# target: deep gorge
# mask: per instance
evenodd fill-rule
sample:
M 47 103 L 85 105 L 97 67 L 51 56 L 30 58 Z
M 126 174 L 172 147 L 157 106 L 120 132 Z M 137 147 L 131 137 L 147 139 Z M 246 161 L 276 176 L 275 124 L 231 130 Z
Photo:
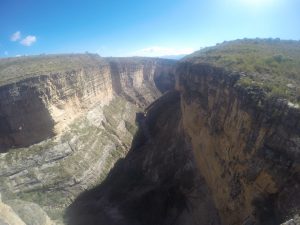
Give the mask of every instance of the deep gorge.
M 237 82 L 243 74 L 203 63 L 195 63 L 189 60 L 177 62 L 157 59 L 128 59 L 108 58 L 88 68 L 25 79 L 12 84 L 2 86 L 0 90 L 0 135 L 1 157 L 0 190 L 4 202 L 15 198 L 39 204 L 55 222 L 64 217 L 66 224 L 145 225 L 220 225 L 280 224 L 295 217 L 300 212 L 299 180 L 300 112 L 283 101 L 266 98 L 261 90 L 241 86 Z

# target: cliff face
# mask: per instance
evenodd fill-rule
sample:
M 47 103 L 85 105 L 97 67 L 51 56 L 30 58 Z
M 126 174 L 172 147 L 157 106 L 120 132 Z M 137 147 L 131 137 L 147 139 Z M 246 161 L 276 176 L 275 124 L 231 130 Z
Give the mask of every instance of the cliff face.
M 75 200 L 68 209 L 66 217 L 68 224 L 79 225 L 105 224 L 140 225 L 167 225 L 171 224 L 178 225 L 205 225 L 210 224 L 219 225 L 219 218 L 208 188 L 205 181 L 197 170 L 189 143 L 183 132 L 180 105 L 180 97 L 178 92 L 168 92 L 149 107 L 146 114 L 142 113 L 137 114 L 137 121 L 139 125 L 139 129 L 134 139 L 130 150 L 125 158 L 118 161 L 115 166 L 110 172 L 106 180 L 95 188 L 84 193 Z
M 175 79 L 170 77 L 173 72 L 173 61 L 165 60 L 140 58 L 128 59 L 116 59 L 109 58 L 100 60 L 98 66 L 83 67 L 77 70 L 71 70 L 43 75 L 39 75 L 0 87 L 1 99 L 0 115 L 1 120 L 0 127 L 0 144 L 2 153 L 0 157 L 0 191 L 5 201 L 16 198 L 38 203 L 53 219 L 60 218 L 64 208 L 68 206 L 77 195 L 83 191 L 94 186 L 102 181 L 118 159 L 124 157 L 127 153 L 136 130 L 135 115 L 144 107 L 162 94 L 159 88 L 170 88 Z M 155 79 L 172 79 L 160 87 L 155 84 Z
M 50 76 L 41 76 L 21 81 L 17 83 L 8 85 L 1 88 L 1 122 L 4 126 L 1 126 L 1 136 L 0 145 L 1 149 L 16 147 L 25 147 L 53 136 L 59 133 L 77 116 L 86 108 L 100 101 L 109 101 L 112 97 L 112 91 L 110 79 L 109 66 L 103 68 L 85 69 L 77 71 L 72 71 L 60 74 L 54 74 Z
M 300 150 L 300 113 L 298 109 L 291 107 L 284 100 L 267 99 L 262 90 L 242 87 L 235 82 L 243 75 L 236 73 L 230 73 L 206 64 L 185 62 L 181 64 L 178 71 L 177 87 L 181 92 L 181 106 L 183 125 L 185 132 L 190 138 L 193 151 L 195 155 L 198 167 L 212 192 L 212 196 L 222 219 L 223 224 L 277 224 L 299 212 L 300 208 L 299 184 L 300 172 L 299 168 Z
M 292 218 L 300 212 L 299 181 L 299 156 L 300 113 L 298 109 L 290 106 L 287 101 L 267 97 L 261 89 L 241 86 L 237 81 L 244 75 L 239 73 L 231 73 L 211 65 L 186 61 L 178 64 L 176 74 L 176 88 L 178 92 L 168 92 L 147 107 L 143 114 L 136 114 L 139 128 L 127 156 L 116 164 L 105 181 L 95 188 L 83 194 L 70 205 L 66 218 L 69 224 L 142 224 L 146 225 L 155 224 L 165 225 L 170 224 L 189 224 L 260 225 L 265 224 L 276 225 Z M 297 216 L 292 220 L 286 223 L 291 224 L 299 220 Z
M 160 95 L 160 91 L 155 87 L 155 79 L 162 79 L 172 73 L 171 62 L 162 60 L 124 59 L 113 59 L 101 60 L 97 66 L 59 73 L 53 73 L 49 75 L 43 75 L 25 79 L 15 83 L 0 87 L 0 151 L 5 151 L 10 148 L 17 147 L 26 147 L 30 145 L 41 141 L 58 134 L 68 126 L 73 120 L 92 106 L 98 103 L 107 103 L 112 99 L 114 93 L 122 95 L 133 103 L 143 107 L 153 101 Z
M 110 65 L 112 77 L 112 85 L 114 92 L 125 96 L 126 99 L 131 102 L 136 103 L 144 107 L 158 98 L 161 94 L 161 92 L 174 88 L 174 82 L 175 84 L 174 75 L 175 70 L 174 66 L 175 62 L 167 60 L 146 60 L 135 58 L 109 58 L 108 60 Z

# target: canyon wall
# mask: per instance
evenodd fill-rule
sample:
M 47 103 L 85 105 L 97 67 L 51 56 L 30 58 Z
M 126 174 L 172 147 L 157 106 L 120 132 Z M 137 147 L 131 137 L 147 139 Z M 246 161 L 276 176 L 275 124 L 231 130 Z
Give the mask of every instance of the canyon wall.
M 77 71 L 69 71 L 64 73 L 60 73 L 29 78 L 0 88 L 1 94 L 1 132 L 0 147 L 2 150 L 14 147 L 26 147 L 32 144 L 42 141 L 59 133 L 77 116 L 87 107 L 100 101 L 109 101 L 113 96 L 110 79 L 110 72 L 108 66 L 103 66 L 99 68 L 82 69 Z
M 154 79 L 162 79 L 172 73 L 172 61 L 166 60 L 144 59 L 136 58 L 132 59 L 128 58 L 110 58 L 99 60 L 99 64 L 88 67 L 84 67 L 77 70 L 69 70 L 61 73 L 52 73 L 49 75 L 40 75 L 0 87 L 0 151 L 5 151 L 10 148 L 17 147 L 25 147 L 61 133 L 73 120 L 95 104 L 109 102 L 113 97 L 114 93 L 124 96 L 134 104 L 137 104 L 142 107 L 153 101 L 160 95 L 160 91 L 156 87 Z
M 20 199 L 37 203 L 54 219 L 60 220 L 64 210 L 81 192 L 102 182 L 116 161 L 126 155 L 137 129 L 135 118 L 136 114 L 161 95 L 160 88 L 171 88 L 174 83 L 174 77 L 169 77 L 173 72 L 174 61 L 161 59 L 133 58 L 102 58 L 95 64 L 77 69 L 43 75 L 37 75 L 9 84 L 0 87 L 0 135 L 0 145 L 2 154 L 0 154 L 0 191 L 5 203 L 13 199 Z M 155 79 L 172 79 L 160 87 L 156 86 Z
M 19 200 L 38 203 L 48 214 L 55 223 L 61 223 L 64 211 L 67 207 L 66 222 L 72 225 L 86 224 L 191 225 L 255 225 L 276 225 L 290 219 L 300 213 L 300 111 L 296 106 L 283 99 L 270 97 L 259 87 L 245 86 L 237 81 L 246 74 L 226 70 L 222 68 L 188 59 L 178 63 L 176 67 L 176 91 L 173 90 L 174 84 L 175 62 L 161 59 L 133 58 L 99 58 L 92 65 L 46 74 L 38 74 L 0 87 L 0 170 L 0 189 L 3 199 L 3 207 Z
M 181 108 L 184 131 L 190 139 L 199 170 L 204 177 L 211 191 L 213 199 L 221 217 L 223 224 L 229 225 L 252 224 L 278 224 L 298 213 L 300 209 L 299 181 L 300 175 L 300 166 L 299 162 L 300 156 L 300 110 L 290 106 L 287 101 L 274 98 L 266 98 L 264 92 L 258 88 L 248 87 L 243 87 L 236 82 L 243 75 L 236 73 L 227 72 L 223 69 L 214 67 L 210 65 L 186 61 L 179 65 L 177 73 L 177 88 L 181 93 Z
M 198 172 L 190 145 L 183 132 L 180 105 L 180 97 L 178 92 L 171 91 L 166 93 L 148 108 L 146 114 L 142 113 L 137 114 L 137 120 L 139 128 L 132 145 L 126 157 L 119 160 L 109 174 L 104 182 L 94 188 L 83 193 L 68 208 L 66 216 L 67 224 L 78 225 L 110 224 L 127 225 L 152 225 L 156 224 L 163 225 L 220 225 L 218 213 L 215 207 L 208 187 L 204 179 Z
M 116 164 L 105 181 L 93 189 L 84 193 L 75 200 L 68 209 L 66 217 L 69 225 L 94 224 L 140 224 L 149 225 L 158 224 L 163 225 L 173 224 L 256 225 L 278 225 L 286 220 L 288 225 L 297 221 L 300 208 L 299 183 L 299 156 L 300 113 L 298 108 L 292 107 L 286 100 L 267 97 L 262 89 L 251 86 L 243 86 L 238 81 L 244 74 L 232 72 L 206 64 L 184 61 L 177 64 L 176 77 L 176 91 L 169 91 L 149 105 L 144 111 L 136 116 L 139 127 L 127 156 Z

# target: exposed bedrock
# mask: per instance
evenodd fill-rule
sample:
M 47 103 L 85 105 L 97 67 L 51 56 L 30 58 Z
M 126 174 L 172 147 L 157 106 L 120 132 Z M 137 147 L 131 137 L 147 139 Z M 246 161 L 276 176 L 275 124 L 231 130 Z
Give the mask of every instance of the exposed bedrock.
M 18 199 L 38 203 L 54 222 L 60 221 L 67 207 L 66 222 L 71 225 L 91 224 L 122 225 L 263 225 L 295 224 L 299 220 L 300 206 L 300 110 L 285 100 L 267 96 L 264 91 L 253 86 L 242 86 L 238 81 L 245 73 L 230 72 L 210 65 L 187 60 L 178 63 L 176 69 L 176 92 L 174 89 L 174 62 L 168 60 L 137 58 L 105 58 L 96 65 L 79 69 L 36 76 L 0 87 L 0 189 L 4 203 L 14 202 Z
M 173 65 L 174 61 L 167 60 L 140 58 L 129 59 L 117 58 L 107 58 L 100 61 L 98 67 L 84 67 L 79 70 L 54 73 L 42 76 L 38 75 L 15 83 L 0 87 L 1 97 L 0 105 L 1 123 L 0 143 L 2 154 L 0 154 L 0 191 L 4 200 L 20 199 L 39 204 L 53 220 L 61 220 L 61 216 L 65 208 L 82 192 L 102 182 L 117 160 L 126 156 L 137 129 L 135 115 L 161 95 L 160 88 L 170 89 L 174 87 Z M 165 84 L 156 85 L 156 78 L 161 79 L 172 79 Z M 114 79 L 119 80 L 118 86 L 112 80 Z M 167 78 L 157 78 L 162 76 Z M 35 136 L 31 137 L 32 132 Z
M 168 92 L 147 107 L 144 112 L 136 115 L 139 127 L 127 156 L 116 164 L 105 181 L 94 189 L 83 194 L 71 205 L 66 216 L 69 224 L 155 224 L 159 225 L 172 224 L 182 224 L 267 225 L 278 225 L 286 221 L 297 222 L 300 208 L 299 183 L 299 154 L 300 114 L 298 109 L 291 107 L 283 100 L 266 97 L 264 92 L 259 89 L 242 87 L 237 82 L 241 75 L 205 64 L 195 64 L 183 62 L 178 65 L 176 73 L 177 77 L 176 91 Z
M 107 103 L 112 99 L 114 94 L 121 95 L 131 102 L 142 108 L 159 97 L 161 93 L 171 88 L 174 84 L 173 67 L 174 62 L 169 60 L 138 58 L 109 58 L 100 60 L 98 65 L 80 68 L 80 69 L 54 73 L 44 75 L 40 75 L 0 87 L 0 153 L 12 148 L 26 147 L 61 133 L 73 120 L 86 111 L 94 105 L 100 103 Z M 157 80 L 162 81 L 156 86 Z
M 185 133 L 190 139 L 199 170 L 205 179 L 212 193 L 213 198 L 223 223 L 227 225 L 250 224 L 278 224 L 292 217 L 300 211 L 300 185 L 299 181 L 300 175 L 300 113 L 298 109 L 289 107 L 286 101 L 267 98 L 261 90 L 241 87 L 235 82 L 240 78 L 239 74 L 226 72 L 222 69 L 216 68 L 203 64 L 194 64 L 187 62 L 181 64 L 177 72 L 177 87 L 181 93 L 181 108 L 183 125 Z
M 139 125 L 139 129 L 133 141 L 132 147 L 125 158 L 118 161 L 104 182 L 95 188 L 80 195 L 68 209 L 66 217 L 69 224 L 80 225 L 87 224 L 154 225 L 168 225 L 219 224 L 219 218 L 209 191 L 204 180 L 200 175 L 195 165 L 191 149 L 183 132 L 180 107 L 180 98 L 178 92 L 168 92 L 148 109 L 147 114 L 138 114 L 136 118 Z

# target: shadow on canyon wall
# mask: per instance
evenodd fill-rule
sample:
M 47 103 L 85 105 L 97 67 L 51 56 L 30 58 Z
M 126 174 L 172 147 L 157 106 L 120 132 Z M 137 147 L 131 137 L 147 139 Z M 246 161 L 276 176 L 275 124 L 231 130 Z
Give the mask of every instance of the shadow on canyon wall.
M 204 180 L 199 174 L 195 166 L 190 148 L 182 130 L 180 104 L 180 98 L 178 92 L 172 91 L 167 93 L 149 108 L 145 114 L 140 113 L 135 116 L 139 129 L 132 143 L 132 147 L 126 157 L 118 161 L 103 182 L 96 187 L 81 194 L 66 211 L 65 218 L 68 225 L 95 225 L 99 224 L 108 225 L 167 225 L 220 224 L 218 215 Z
M 39 80 L 46 81 L 46 76 L 41 76 L 37 78 L 26 79 L 15 84 L 11 84 L 1 87 L 0 94 L 0 153 L 6 152 L 11 148 L 18 148 L 27 147 L 33 144 L 54 136 L 54 122 L 42 98 L 37 93 L 39 89 L 35 86 L 32 87 L 26 84 L 30 81 L 33 83 Z

